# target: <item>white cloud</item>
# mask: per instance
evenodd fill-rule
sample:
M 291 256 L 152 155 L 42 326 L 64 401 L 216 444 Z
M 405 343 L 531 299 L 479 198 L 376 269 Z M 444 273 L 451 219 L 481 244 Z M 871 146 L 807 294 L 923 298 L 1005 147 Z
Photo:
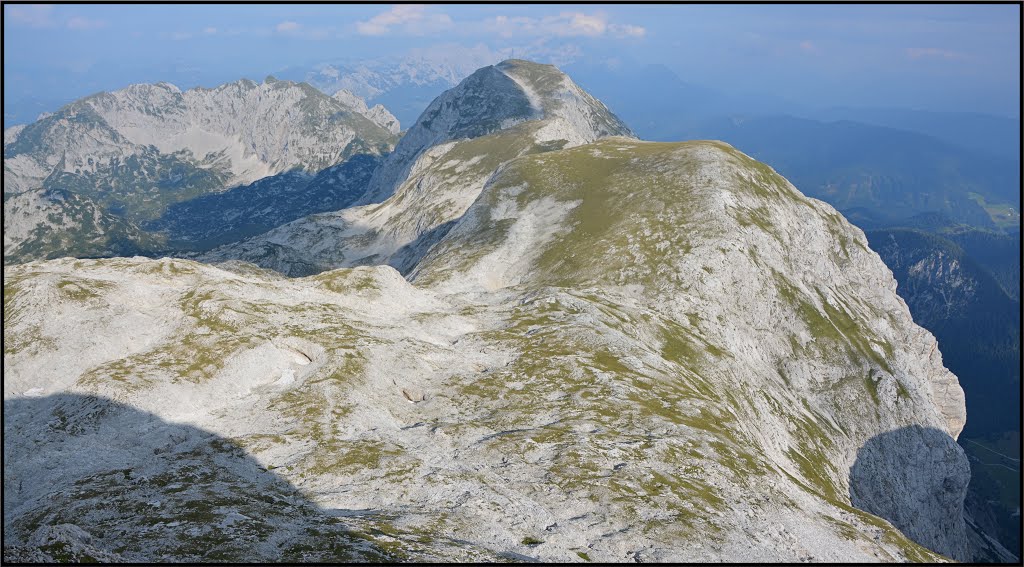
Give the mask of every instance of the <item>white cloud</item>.
M 646 30 L 644 27 L 627 24 L 622 25 L 616 24 L 612 24 L 608 27 L 614 36 L 619 37 L 635 37 L 639 38 L 646 36 Z
M 295 21 L 284 21 L 277 24 L 274 28 L 274 33 L 280 34 L 295 38 L 310 40 L 321 40 L 328 39 L 333 36 L 335 32 L 335 28 L 331 27 L 308 27 Z M 232 32 L 228 30 L 227 35 L 232 35 Z M 266 34 L 265 30 L 261 33 Z
M 63 17 L 56 17 L 53 5 L 43 4 L 33 5 L 13 5 L 5 6 L 4 15 L 5 22 L 35 28 L 52 28 L 62 25 L 68 29 L 75 30 L 90 30 L 99 29 L 107 26 L 107 22 L 102 20 L 86 18 L 81 16 Z
M 173 40 L 177 41 L 181 41 L 186 40 L 191 38 L 193 34 L 189 32 L 183 32 L 179 31 L 177 32 L 173 32 L 168 35 Z
M 820 51 L 817 45 L 813 42 L 809 40 L 803 40 L 798 45 L 801 50 L 808 53 L 817 53 Z
M 218 31 L 216 27 L 208 27 L 204 28 L 203 33 L 207 35 L 213 35 L 217 33 Z
M 913 48 L 908 48 L 905 50 L 908 57 L 915 60 L 925 58 L 937 58 L 951 60 L 962 60 L 967 58 L 964 54 L 950 50 L 932 47 L 924 48 L 917 47 Z
M 569 17 L 567 30 L 569 35 L 599 36 L 604 34 L 607 29 L 607 25 L 606 18 L 602 15 L 589 15 L 581 13 L 571 13 Z M 565 13 L 560 16 L 565 18 Z
M 560 66 L 570 63 L 578 58 L 583 53 L 577 45 L 558 42 L 553 45 L 547 38 L 538 38 L 531 41 L 493 49 L 482 43 L 471 45 L 452 43 L 445 43 L 410 49 L 407 53 L 407 59 L 429 64 L 436 68 L 448 68 L 451 73 L 450 78 L 454 83 L 482 67 L 500 62 L 505 59 L 514 58 L 526 59 L 542 63 L 548 63 Z
M 379 14 L 366 21 L 360 21 L 356 23 L 356 30 L 360 35 L 377 36 L 385 35 L 394 31 L 409 35 L 425 35 L 442 31 L 449 28 L 453 25 L 452 19 L 446 14 L 434 11 L 428 11 L 424 5 L 405 4 L 392 6 L 388 11 Z
M 503 37 L 528 36 L 590 37 L 640 38 L 645 36 L 646 29 L 638 25 L 610 23 L 606 14 L 600 12 L 592 14 L 580 12 L 561 12 L 560 14 L 535 18 L 520 16 L 511 17 L 502 15 L 484 21 L 484 28 Z
M 104 21 L 100 20 L 95 20 L 77 16 L 76 16 L 69 19 L 66 24 L 67 28 L 77 30 L 90 30 L 103 28 L 108 24 Z
M 9 5 L 4 7 L 4 17 L 5 21 L 36 28 L 51 27 L 57 23 L 52 19 L 54 6 L 50 5 Z

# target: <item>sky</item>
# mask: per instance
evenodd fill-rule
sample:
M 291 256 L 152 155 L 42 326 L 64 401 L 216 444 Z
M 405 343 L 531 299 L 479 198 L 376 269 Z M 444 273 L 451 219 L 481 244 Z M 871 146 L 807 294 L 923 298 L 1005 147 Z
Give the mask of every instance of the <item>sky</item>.
M 46 5 L 4 4 L 4 125 L 11 111 L 25 106 L 49 111 L 66 102 L 102 90 L 114 90 L 133 83 L 167 81 L 182 87 L 212 86 L 246 77 L 257 80 L 282 69 L 309 67 L 328 61 L 401 56 L 413 50 L 440 50 L 454 60 L 472 53 L 515 51 L 516 55 L 550 63 L 664 64 L 687 82 L 728 92 L 761 94 L 821 108 L 833 106 L 895 107 L 925 110 L 978 112 L 1020 117 L 1020 18 L 1018 5 L 415 5 Z

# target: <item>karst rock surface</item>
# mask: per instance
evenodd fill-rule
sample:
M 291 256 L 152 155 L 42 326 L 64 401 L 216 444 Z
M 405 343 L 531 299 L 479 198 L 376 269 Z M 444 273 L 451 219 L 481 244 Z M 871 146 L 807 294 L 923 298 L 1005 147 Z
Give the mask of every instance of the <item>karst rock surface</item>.
M 721 141 L 639 142 L 614 116 L 551 66 L 512 61 L 483 69 L 436 100 L 375 173 L 363 206 L 297 221 L 239 247 L 217 249 L 216 265 L 181 259 L 60 259 L 4 267 L 4 558 L 87 557 L 132 561 L 409 559 L 414 560 L 671 561 L 884 561 L 969 559 L 972 551 L 961 507 L 970 469 L 954 440 L 965 424 L 964 394 L 929 333 L 914 323 L 892 276 L 861 233 L 827 204 L 806 197 L 771 169 Z

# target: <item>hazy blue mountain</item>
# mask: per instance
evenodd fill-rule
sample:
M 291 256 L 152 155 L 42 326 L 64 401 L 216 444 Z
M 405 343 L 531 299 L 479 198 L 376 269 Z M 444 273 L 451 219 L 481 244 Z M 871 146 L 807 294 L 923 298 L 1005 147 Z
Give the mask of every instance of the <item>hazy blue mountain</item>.
M 861 227 L 904 225 L 908 217 L 929 212 L 946 214 L 955 221 L 980 227 L 1010 229 L 1019 225 L 1019 120 L 981 114 L 928 112 L 899 109 L 834 108 L 820 111 L 774 97 L 728 93 L 688 82 L 663 65 L 642 65 L 623 60 L 615 64 L 575 63 L 565 70 L 621 116 L 643 138 L 655 140 L 722 139 L 773 166 L 803 190 L 834 205 Z
M 357 60 L 349 58 L 332 59 L 312 66 L 294 66 L 283 70 L 276 75 L 292 80 L 306 82 L 331 95 L 344 88 L 372 104 L 383 104 L 405 128 L 412 126 L 419 116 L 438 95 L 454 86 L 480 68 L 508 58 L 508 52 L 495 52 L 481 45 L 470 47 L 450 45 L 440 45 L 428 48 L 412 50 L 402 55 Z
M 959 222 L 981 227 L 996 227 L 992 217 L 978 202 L 997 203 L 1020 211 L 1020 179 L 1017 161 L 970 152 L 922 134 L 846 121 L 827 123 L 787 116 L 713 119 L 681 131 L 679 138 L 722 139 L 772 166 L 808 194 L 828 202 L 844 213 L 851 211 L 851 220 L 859 224 L 866 221 L 891 226 L 904 219 L 923 212 L 940 212 Z
M 809 113 L 807 117 L 825 121 L 846 120 L 913 131 L 930 135 L 951 144 L 978 152 L 989 153 L 1008 158 L 1019 158 L 1021 154 L 1020 140 L 1021 122 L 1019 118 L 960 112 L 938 112 L 893 108 L 835 107 Z
M 643 64 L 623 61 L 612 67 L 605 63 L 576 63 L 566 66 L 566 73 L 620 115 L 642 138 L 658 141 L 678 141 L 687 139 L 679 134 L 710 118 L 735 113 L 762 114 L 795 113 L 800 107 L 786 100 L 762 93 L 750 94 L 727 92 L 685 81 L 663 64 Z

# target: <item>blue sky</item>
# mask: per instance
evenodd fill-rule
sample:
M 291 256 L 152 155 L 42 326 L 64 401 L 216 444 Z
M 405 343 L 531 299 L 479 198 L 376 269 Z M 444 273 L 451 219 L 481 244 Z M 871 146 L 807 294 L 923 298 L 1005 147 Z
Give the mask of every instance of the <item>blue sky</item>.
M 1020 49 L 1019 7 L 1015 5 L 773 5 L 571 5 L 136 5 L 4 5 L 4 96 L 12 105 L 34 100 L 42 106 L 133 83 L 166 80 L 185 88 L 197 85 L 211 86 L 243 77 L 258 79 L 283 68 L 308 66 L 343 58 L 370 58 L 445 45 L 458 58 L 461 46 L 482 51 L 516 48 L 516 54 L 553 63 L 624 61 L 665 64 L 686 81 L 732 92 L 763 93 L 814 106 L 877 106 L 983 112 L 1019 117 Z

